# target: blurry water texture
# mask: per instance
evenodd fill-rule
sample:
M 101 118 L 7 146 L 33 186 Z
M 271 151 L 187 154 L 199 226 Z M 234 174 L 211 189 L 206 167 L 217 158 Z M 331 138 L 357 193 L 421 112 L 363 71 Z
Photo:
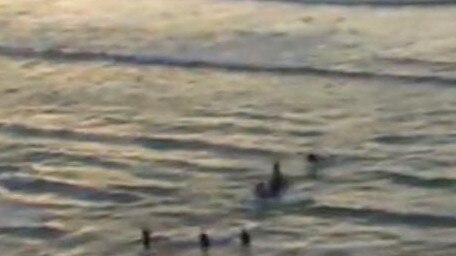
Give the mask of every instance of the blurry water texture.
M 243 255 L 236 237 L 242 225 L 252 230 L 252 255 L 365 256 L 448 256 L 456 253 L 456 41 L 456 3 L 449 0 L 304 0 L 300 1 L 126 0 L 0 0 L 0 250 L 2 255 L 141 255 L 140 227 L 151 228 L 154 255 L 200 255 L 197 238 L 202 225 L 214 239 L 210 255 Z M 292 179 L 292 187 L 284 200 L 257 209 L 250 199 L 254 184 L 269 177 L 272 161 L 281 158 L 283 172 Z M 303 156 L 312 151 L 325 155 L 325 161 L 319 168 L 317 177 L 307 176 L 311 168 Z

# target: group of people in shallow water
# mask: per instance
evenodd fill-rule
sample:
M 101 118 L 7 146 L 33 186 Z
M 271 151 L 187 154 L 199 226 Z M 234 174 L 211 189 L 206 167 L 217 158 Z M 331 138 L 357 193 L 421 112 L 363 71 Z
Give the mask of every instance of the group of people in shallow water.
M 286 177 L 282 174 L 279 161 L 275 161 L 273 165 L 272 173 L 270 177 L 266 182 L 264 181 L 257 183 L 254 189 L 254 194 L 256 198 L 260 199 L 269 199 L 278 198 L 289 188 L 290 184 Z M 209 249 L 211 245 L 211 241 L 209 235 L 202 228 L 199 237 L 199 244 L 201 249 L 205 251 Z M 251 237 L 246 229 L 242 229 L 239 235 L 240 244 L 244 247 L 248 247 L 251 243 Z M 146 229 L 142 229 L 142 241 L 144 249 L 149 250 L 151 247 L 150 231 Z M 307 162 L 311 164 L 315 164 L 321 161 L 322 157 L 314 153 L 310 153 L 305 156 Z
M 211 240 L 208 234 L 202 229 L 200 234 L 199 237 L 199 242 L 200 248 L 204 251 L 210 250 L 209 249 L 211 245 Z M 241 246 L 245 247 L 249 247 L 251 243 L 251 238 L 250 234 L 246 229 L 242 229 L 239 235 L 239 239 Z M 142 232 L 142 242 L 144 249 L 148 251 L 149 250 L 151 249 L 151 234 L 149 230 L 148 229 L 144 229 L 140 232 Z

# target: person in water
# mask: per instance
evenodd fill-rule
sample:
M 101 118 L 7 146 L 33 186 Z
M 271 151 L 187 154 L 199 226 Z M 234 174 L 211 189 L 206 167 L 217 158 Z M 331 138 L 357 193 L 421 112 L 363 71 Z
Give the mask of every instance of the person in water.
M 144 228 L 144 229 L 141 230 L 142 238 L 142 243 L 145 250 L 150 250 L 151 246 L 150 232 L 149 230 Z
M 320 174 L 319 175 L 319 170 L 321 166 L 320 164 L 324 162 L 325 161 L 325 157 L 321 155 L 316 153 L 311 152 L 306 155 L 305 154 L 305 159 L 308 164 L 308 176 L 311 178 L 316 179 L 314 178 L 319 178 Z
M 271 177 L 269 181 L 268 182 L 268 186 L 270 193 L 273 197 L 276 197 L 280 195 L 288 186 L 288 182 L 281 172 L 280 169 L 280 165 L 279 161 L 276 161 L 273 166 L 273 172 Z
M 209 236 L 202 227 L 201 230 L 199 237 L 200 247 L 203 251 L 207 251 L 209 249 L 210 245 L 210 240 Z
M 256 186 L 254 191 L 256 196 L 256 197 L 264 199 L 272 197 L 271 194 L 271 193 L 267 186 L 265 182 L 259 182 Z
M 239 238 L 242 246 L 247 247 L 249 247 L 251 243 L 251 239 L 250 235 L 247 230 L 243 228 L 241 231 Z
M 318 163 L 321 159 L 321 157 L 315 153 L 310 153 L 308 154 L 307 154 L 306 158 L 307 162 L 312 163 Z
M 273 167 L 273 171 L 271 176 L 267 183 L 262 181 L 258 183 L 255 187 L 254 191 L 255 197 L 263 199 L 272 198 L 280 196 L 283 191 L 288 187 L 288 182 L 281 172 L 280 169 L 280 164 L 278 161 L 274 163 Z

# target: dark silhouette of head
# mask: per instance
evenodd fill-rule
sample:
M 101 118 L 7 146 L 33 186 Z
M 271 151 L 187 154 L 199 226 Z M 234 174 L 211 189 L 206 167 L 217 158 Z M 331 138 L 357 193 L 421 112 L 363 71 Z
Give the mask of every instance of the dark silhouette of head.
M 199 237 L 200 247 L 200 248 L 205 251 L 207 251 L 209 249 L 210 245 L 210 239 L 208 235 L 202 227 L 201 230 Z
M 309 163 L 316 163 L 320 160 L 320 156 L 316 155 L 318 154 L 312 153 L 308 153 L 310 154 L 307 154 L 306 158 Z
M 275 173 L 277 173 L 275 172 L 280 173 L 280 163 L 278 160 L 274 162 L 273 167 L 273 172 Z
M 145 250 L 149 250 L 151 246 L 150 231 L 147 229 L 142 229 L 142 243 Z
M 251 240 L 250 234 L 248 233 L 246 229 L 243 228 L 241 231 L 240 236 L 241 245 L 244 246 L 250 246 Z

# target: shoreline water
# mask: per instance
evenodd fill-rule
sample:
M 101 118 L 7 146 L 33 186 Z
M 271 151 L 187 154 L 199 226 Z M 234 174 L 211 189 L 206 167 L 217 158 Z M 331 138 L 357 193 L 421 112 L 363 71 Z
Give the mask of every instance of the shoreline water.
M 456 120 L 456 29 L 447 25 L 456 22 L 456 8 L 449 6 L 434 8 L 318 5 L 294 4 L 279 1 L 139 0 L 134 3 L 122 1 L 19 0 L 0 2 L 0 160 L 0 212 L 3 216 L 0 225 L 0 250 L 6 255 L 132 255 L 139 251 L 138 228 L 149 227 L 160 251 L 172 255 L 200 255 L 197 238 L 199 227 L 206 227 L 215 240 L 211 255 L 239 255 L 238 246 L 228 246 L 242 226 L 253 229 L 252 255 L 314 255 L 433 256 L 454 254 L 456 230 L 455 186 Z M 271 160 L 280 157 L 283 161 L 282 172 L 294 182 L 286 203 L 256 208 L 249 200 L 254 184 L 270 176 Z M 314 178 L 308 178 L 309 165 L 301 155 L 310 152 L 319 152 L 328 157 Z

